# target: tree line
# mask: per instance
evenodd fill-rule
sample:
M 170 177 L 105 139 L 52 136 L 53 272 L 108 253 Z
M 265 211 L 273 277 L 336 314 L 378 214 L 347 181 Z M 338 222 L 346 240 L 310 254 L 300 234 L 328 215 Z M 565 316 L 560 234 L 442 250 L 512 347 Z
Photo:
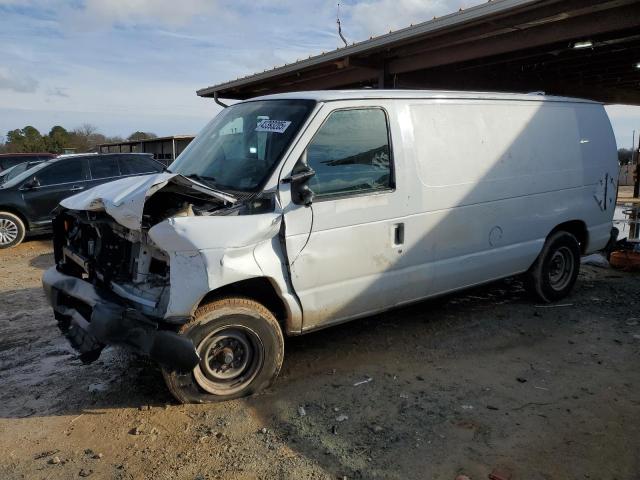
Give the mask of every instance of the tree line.
M 626 148 L 621 148 L 619 149 L 618 150 L 618 158 L 620 165 L 626 165 L 632 163 L 633 163 L 637 160 L 634 155 L 633 150 Z
M 47 152 L 61 154 L 70 149 L 78 153 L 91 152 L 98 144 L 122 142 L 126 141 L 122 136 L 106 136 L 100 133 L 97 127 L 91 124 L 84 124 L 70 131 L 59 125 L 52 127 L 48 134 L 41 134 L 34 126 L 26 126 L 21 129 L 10 130 L 7 134 L 4 142 L 0 141 L 0 153 L 20 153 Z M 621 147 L 618 151 L 618 158 L 621 165 L 632 163 L 634 159 L 632 150 Z M 156 138 L 157 135 L 151 132 L 136 131 L 129 135 L 126 140 L 133 141 Z
M 12 130 L 7 133 L 4 142 L 0 141 L 0 153 L 19 153 L 48 152 L 58 154 L 64 153 L 67 149 L 79 153 L 90 152 L 99 144 L 125 141 L 124 137 L 116 136 L 108 137 L 99 132 L 96 126 L 89 124 L 84 124 L 72 130 L 68 130 L 58 125 L 52 127 L 49 133 L 41 134 L 34 126 L 26 126 L 21 129 Z M 154 133 L 149 132 L 135 131 L 125 139 L 132 141 L 156 138 Z

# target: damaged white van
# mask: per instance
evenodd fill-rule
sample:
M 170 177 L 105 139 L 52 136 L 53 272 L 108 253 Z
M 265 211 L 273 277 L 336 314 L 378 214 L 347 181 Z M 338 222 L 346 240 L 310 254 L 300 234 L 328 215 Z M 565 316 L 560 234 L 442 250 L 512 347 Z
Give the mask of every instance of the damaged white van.
M 531 290 L 543 301 L 556 301 L 570 293 L 579 271 L 580 255 L 602 249 L 610 239 L 616 192 L 617 158 L 613 133 L 603 105 L 583 100 L 536 95 L 455 92 L 362 90 L 290 93 L 257 98 L 223 109 L 164 173 L 116 180 L 64 200 L 54 221 L 56 266 L 47 271 L 42 280 L 60 326 L 85 361 L 95 359 L 106 344 L 125 345 L 160 362 L 168 387 L 180 402 L 207 402 L 238 397 L 262 390 L 275 379 L 283 362 L 284 338 L 512 275 L 525 274 Z

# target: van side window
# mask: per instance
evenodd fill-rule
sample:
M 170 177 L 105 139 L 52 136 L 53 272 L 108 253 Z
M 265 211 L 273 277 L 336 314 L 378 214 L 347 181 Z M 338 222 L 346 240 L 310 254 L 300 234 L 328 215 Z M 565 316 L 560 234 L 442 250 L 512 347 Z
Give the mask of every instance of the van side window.
M 347 195 L 391 189 L 393 185 L 388 127 L 385 111 L 378 108 L 339 110 L 332 113 L 319 130 L 307 148 L 307 161 L 316 173 L 311 179 L 308 185 L 318 198 L 325 196 Z

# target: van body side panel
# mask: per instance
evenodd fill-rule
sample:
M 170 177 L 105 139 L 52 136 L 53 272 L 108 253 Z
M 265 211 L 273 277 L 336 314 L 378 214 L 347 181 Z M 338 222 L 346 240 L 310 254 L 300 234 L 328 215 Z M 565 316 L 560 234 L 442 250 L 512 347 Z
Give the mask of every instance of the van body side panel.
M 316 202 L 309 208 L 289 206 L 285 218 L 287 230 L 296 234 L 287 236 L 292 282 L 303 309 L 303 331 L 382 311 L 400 305 L 527 271 L 538 255 L 549 233 L 562 222 L 583 221 L 589 233 L 588 252 L 604 247 L 608 239 L 615 200 L 616 150 L 610 123 L 601 105 L 587 103 L 484 99 L 431 99 L 365 100 L 352 103 L 364 106 L 383 106 L 389 112 L 397 190 L 383 194 L 349 198 L 332 202 Z M 393 245 L 393 227 L 403 224 L 403 245 Z M 598 200 L 598 192 L 607 181 L 607 201 Z M 343 102 L 332 102 L 323 108 L 340 108 Z M 287 186 L 281 192 L 286 205 Z
M 414 142 L 419 179 L 422 184 L 423 203 L 415 207 L 423 212 L 424 241 L 431 247 L 433 267 L 432 293 L 436 294 L 526 271 L 539 253 L 546 237 L 555 226 L 570 220 L 582 220 L 589 226 L 608 224 L 607 233 L 611 226 L 611 213 L 602 213 L 593 196 L 594 185 L 585 182 L 585 143 L 581 143 L 579 116 L 598 116 L 603 107 L 596 105 L 580 105 L 578 112 L 575 104 L 568 103 L 471 101 L 465 102 L 446 101 L 434 102 L 424 101 L 410 105 L 415 138 L 421 140 Z M 611 151 L 603 158 L 594 153 L 591 162 L 602 176 L 611 166 L 606 164 Z
M 616 200 L 619 168 L 618 162 L 616 141 L 610 121 L 603 106 L 599 105 L 579 104 L 575 106 L 580 134 L 580 143 L 583 161 L 584 175 L 583 184 L 587 187 L 582 209 L 589 236 L 585 251 L 590 253 L 604 248 L 609 240 Z M 589 198 L 585 198 L 589 193 L 593 195 Z

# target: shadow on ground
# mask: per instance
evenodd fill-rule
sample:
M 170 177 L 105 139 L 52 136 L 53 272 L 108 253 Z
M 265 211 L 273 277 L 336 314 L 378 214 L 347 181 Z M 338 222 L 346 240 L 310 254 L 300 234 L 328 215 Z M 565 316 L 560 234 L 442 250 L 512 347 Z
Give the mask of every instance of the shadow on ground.
M 562 306 L 538 307 L 525 296 L 518 281 L 506 280 L 459 294 L 415 305 L 288 340 L 283 371 L 273 386 L 261 395 L 221 404 L 177 406 L 170 398 L 157 366 L 119 349 L 107 349 L 95 364 L 82 365 L 60 334 L 38 287 L 0 293 L 0 302 L 10 308 L 0 314 L 0 325 L 6 334 L 0 340 L 0 417 L 11 422 L 50 422 L 59 417 L 73 445 L 91 445 L 96 429 L 116 444 L 153 459 L 141 463 L 117 450 L 112 455 L 128 459 L 130 478 L 164 478 L 162 472 L 171 472 L 180 478 L 195 478 L 199 472 L 215 472 L 210 478 L 305 478 L 343 478 L 454 478 L 459 472 L 482 479 L 496 466 L 507 468 L 524 478 L 630 478 L 640 418 L 637 370 L 629 369 L 640 357 L 636 331 L 625 323 L 639 308 L 632 296 L 639 280 L 623 274 L 585 269 L 575 293 Z M 51 432 L 40 448 L 60 448 Z M 140 425 L 139 437 L 127 432 Z
M 39 287 L 0 293 L 0 302 L 8 308 L 0 316 L 4 334 L 0 341 L 0 382 L 12 387 L 0 394 L 0 416 L 21 418 L 36 415 L 75 415 L 90 409 L 137 407 L 141 405 L 163 405 L 173 402 L 166 390 L 159 370 L 153 362 L 118 348 L 106 348 L 98 361 L 84 366 L 61 334 Z M 440 298 L 287 340 L 283 371 L 272 392 L 289 384 L 305 380 L 310 375 L 318 375 L 330 386 L 338 373 L 357 379 L 370 365 L 369 355 L 379 350 L 380 346 L 400 364 L 408 341 L 414 342 L 419 338 L 422 345 L 419 350 L 425 354 L 439 341 L 443 327 L 450 332 L 467 330 L 478 323 L 472 314 L 458 316 L 458 312 L 476 308 L 485 308 L 508 302 L 523 302 L 523 293 L 519 282 L 506 280 L 459 295 Z M 52 254 L 41 254 L 29 263 L 36 268 L 48 268 Z M 31 396 L 35 402 L 23 402 L 24 396 Z M 300 362 L 306 363 L 304 371 L 298 368 Z

